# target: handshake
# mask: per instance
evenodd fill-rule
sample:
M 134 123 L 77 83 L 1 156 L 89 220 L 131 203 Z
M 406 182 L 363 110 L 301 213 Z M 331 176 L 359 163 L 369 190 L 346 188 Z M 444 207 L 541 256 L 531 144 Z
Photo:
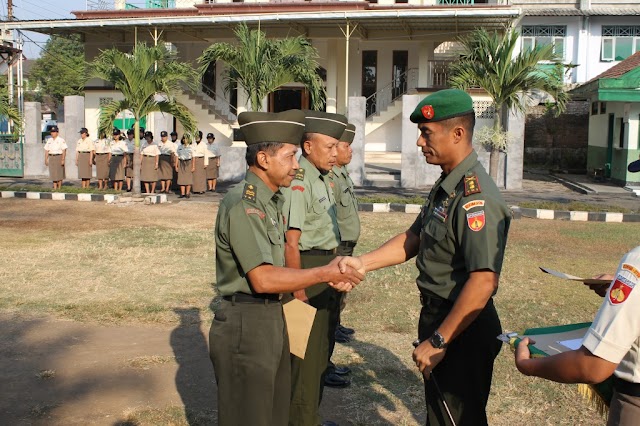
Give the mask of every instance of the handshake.
M 347 256 L 338 256 L 323 268 L 326 268 L 327 279 L 325 280 L 331 287 L 340 292 L 348 292 L 357 286 L 360 282 L 364 280 L 366 270 L 363 263 L 360 258 Z

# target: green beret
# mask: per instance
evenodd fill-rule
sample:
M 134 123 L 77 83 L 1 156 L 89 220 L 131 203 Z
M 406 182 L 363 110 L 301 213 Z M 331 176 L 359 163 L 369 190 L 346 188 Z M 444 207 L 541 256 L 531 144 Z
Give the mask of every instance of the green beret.
M 299 145 L 302 139 L 305 129 L 305 114 L 300 110 L 289 110 L 278 113 L 256 112 L 243 112 L 239 114 L 238 121 L 247 146 L 266 142 L 278 142 Z
M 305 110 L 305 126 L 306 124 L 305 132 L 323 134 L 331 137 L 337 140 L 341 137 L 346 127 L 348 122 L 345 116 L 343 115 L 319 111 Z
M 345 129 L 342 135 L 339 140 L 341 142 L 346 142 L 350 144 L 353 142 L 355 135 L 355 125 L 349 123 Z
M 464 91 L 457 89 L 445 89 L 434 93 L 424 98 L 417 106 L 411 115 L 410 120 L 414 123 L 436 122 L 474 113 L 472 98 Z

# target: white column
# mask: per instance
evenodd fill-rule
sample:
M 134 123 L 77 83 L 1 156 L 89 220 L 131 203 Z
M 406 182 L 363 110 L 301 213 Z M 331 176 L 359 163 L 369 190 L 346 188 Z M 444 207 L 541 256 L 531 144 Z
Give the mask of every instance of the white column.
M 326 85 L 326 111 L 330 113 L 336 113 L 337 109 L 337 91 L 338 79 L 337 54 L 328 54 L 326 58 L 326 70 L 327 74 Z M 327 40 L 327 52 L 336 52 L 338 40 Z
M 575 83 L 585 83 L 588 79 L 588 58 L 589 44 L 590 24 L 589 17 L 581 17 L 580 20 L 577 44 L 574 48 L 576 49 L 576 63 L 580 65 L 575 70 L 576 74 Z
M 424 88 L 430 86 L 432 83 L 432 77 L 430 71 L 430 63 L 434 58 L 434 53 L 435 43 L 432 41 L 426 41 L 419 44 L 419 59 L 418 63 L 419 68 L 418 75 L 418 87 Z

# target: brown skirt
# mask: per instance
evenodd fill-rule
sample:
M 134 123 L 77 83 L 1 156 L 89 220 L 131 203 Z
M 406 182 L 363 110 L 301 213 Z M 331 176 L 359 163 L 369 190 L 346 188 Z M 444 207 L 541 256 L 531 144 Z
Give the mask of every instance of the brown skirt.
M 96 170 L 96 178 L 100 180 L 109 178 L 109 173 L 108 154 L 96 154 L 95 158 Z
M 170 180 L 173 178 L 172 157 L 171 155 L 160 155 L 159 163 L 158 174 L 160 180 Z
M 156 182 L 158 179 L 158 174 L 155 168 L 156 157 L 144 156 L 142 157 L 141 178 L 141 182 Z
M 90 152 L 79 152 L 78 159 L 78 178 L 85 180 L 88 179 L 90 180 L 92 177 L 92 165 L 89 161 L 91 154 Z
M 179 166 L 177 183 L 181 186 L 192 185 L 193 181 L 193 172 L 191 171 L 192 165 L 192 160 L 179 160 Z
M 109 176 L 111 181 L 120 181 L 124 180 L 125 176 L 124 158 L 123 154 L 118 156 L 111 156 L 110 171 Z
M 55 182 L 62 181 L 65 177 L 65 172 L 64 168 L 62 164 L 62 155 L 58 155 L 52 156 L 50 155 L 48 159 L 49 165 L 49 171 L 51 180 Z
M 134 154 L 130 153 L 125 155 L 127 155 L 127 165 L 125 169 L 125 176 L 128 177 L 133 178 L 133 155 Z
M 210 161 L 208 167 L 207 165 L 206 174 L 207 180 L 213 179 L 217 179 L 218 177 L 219 172 L 219 168 L 217 165 L 217 160 L 214 158 L 210 158 Z
M 193 174 L 192 192 L 206 192 L 206 175 L 204 165 L 204 157 L 195 157 L 195 170 Z

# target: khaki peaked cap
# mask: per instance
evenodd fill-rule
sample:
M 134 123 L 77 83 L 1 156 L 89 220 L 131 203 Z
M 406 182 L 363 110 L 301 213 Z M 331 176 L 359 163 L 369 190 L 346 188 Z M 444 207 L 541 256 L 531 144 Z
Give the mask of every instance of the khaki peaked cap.
M 353 141 L 355 136 L 355 125 L 349 123 L 345 129 L 342 135 L 339 140 L 341 142 L 346 142 L 350 145 Z
M 344 115 L 310 110 L 305 110 L 305 123 L 306 125 L 305 132 L 312 133 L 317 133 L 329 136 L 337 140 L 340 139 L 348 123 L 347 119 Z
M 279 113 L 257 112 L 243 112 L 239 114 L 238 121 L 247 146 L 267 142 L 276 142 L 300 145 L 305 129 L 305 114 L 300 110 L 289 110 Z

